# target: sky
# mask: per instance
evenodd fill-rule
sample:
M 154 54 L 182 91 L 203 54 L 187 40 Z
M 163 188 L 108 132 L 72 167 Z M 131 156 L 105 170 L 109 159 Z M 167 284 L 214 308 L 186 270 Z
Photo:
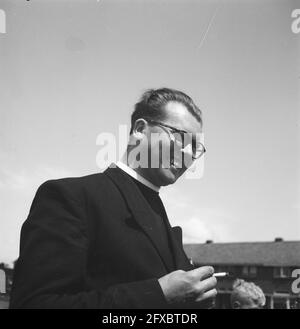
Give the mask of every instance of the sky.
M 300 35 L 291 30 L 293 9 L 300 8 L 300 0 L 286 0 L 169 1 L 97 0 L 75 1 L 59 0 L 0 0 L 0 6 L 6 17 L 6 33 L 0 33 L 0 261 L 11 262 L 18 257 L 20 229 L 28 214 L 32 200 L 39 185 L 49 179 L 86 175 L 101 171 L 96 162 L 98 150 L 97 136 L 104 132 L 118 134 L 119 125 L 129 125 L 131 112 L 142 92 L 149 88 L 169 87 L 181 90 L 190 95 L 203 112 L 206 153 L 204 161 L 204 172 L 201 179 L 181 179 L 173 185 L 161 189 L 160 195 L 165 204 L 171 225 L 182 225 L 185 243 L 202 243 L 209 239 L 215 242 L 270 241 L 279 236 L 287 240 L 300 240 L 300 55 Z

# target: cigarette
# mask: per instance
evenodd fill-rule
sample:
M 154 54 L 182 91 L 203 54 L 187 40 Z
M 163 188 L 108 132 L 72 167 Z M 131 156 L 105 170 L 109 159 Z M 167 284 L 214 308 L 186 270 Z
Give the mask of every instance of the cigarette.
M 217 273 L 214 273 L 213 276 L 216 277 L 224 277 L 229 275 L 229 273 L 227 272 L 221 272 Z

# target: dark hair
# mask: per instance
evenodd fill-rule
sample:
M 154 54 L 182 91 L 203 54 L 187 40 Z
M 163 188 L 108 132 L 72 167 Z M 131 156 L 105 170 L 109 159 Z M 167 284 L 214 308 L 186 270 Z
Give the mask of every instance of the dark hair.
M 169 102 L 177 102 L 183 104 L 194 117 L 202 124 L 202 113 L 200 109 L 195 105 L 193 101 L 189 96 L 182 92 L 177 90 L 166 88 L 159 89 L 150 89 L 144 92 L 141 97 L 139 102 L 135 104 L 135 108 L 131 116 L 131 126 L 130 135 L 132 132 L 135 121 L 141 118 L 150 118 L 154 120 L 158 120 L 162 118 L 164 114 L 162 110 Z

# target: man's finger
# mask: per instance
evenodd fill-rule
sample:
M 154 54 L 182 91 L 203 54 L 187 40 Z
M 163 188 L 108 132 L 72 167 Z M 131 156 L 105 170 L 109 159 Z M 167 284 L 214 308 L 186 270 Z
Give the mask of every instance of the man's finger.
M 214 268 L 210 266 L 202 266 L 187 272 L 188 273 L 193 276 L 197 279 L 199 280 L 203 280 L 209 277 L 211 277 L 214 272 Z
M 210 298 L 212 298 L 216 297 L 217 293 L 217 290 L 215 289 L 211 289 L 213 290 L 206 291 L 205 293 L 201 294 L 197 297 L 195 301 L 198 302 L 200 302 L 206 300 Z
M 215 288 L 215 287 L 217 283 L 217 279 L 214 277 L 210 277 L 204 280 L 200 281 L 199 281 L 195 287 L 195 288 L 200 294 Z

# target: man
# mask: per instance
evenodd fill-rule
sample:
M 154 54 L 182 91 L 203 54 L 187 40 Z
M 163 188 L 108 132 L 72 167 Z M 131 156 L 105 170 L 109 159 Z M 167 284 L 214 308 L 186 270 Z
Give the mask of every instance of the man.
M 212 275 L 214 269 L 208 266 L 195 269 L 190 263 L 183 250 L 181 227 L 171 227 L 159 195 L 159 188 L 174 183 L 185 171 L 192 162 L 206 151 L 202 143 L 196 138 L 202 129 L 202 120 L 201 113 L 190 97 L 179 91 L 164 88 L 145 92 L 135 107 L 132 117 L 132 124 L 127 152 L 117 166 L 111 166 L 102 173 L 76 178 L 70 178 L 48 181 L 40 186 L 33 201 L 28 219 L 24 223 L 21 233 L 20 256 L 16 266 L 10 308 L 168 308 L 205 307 L 205 303 L 216 295 L 216 280 Z M 171 151 L 169 167 L 163 162 L 163 154 L 167 145 Z M 190 142 L 185 142 L 180 136 L 186 133 L 193 137 Z M 158 159 L 158 166 L 151 166 L 151 162 Z M 132 156 L 138 148 L 138 156 Z M 158 134 L 160 138 L 156 139 L 151 137 Z M 179 165 L 182 158 L 185 160 Z
M 233 290 L 231 296 L 231 307 L 234 309 L 258 309 L 263 308 L 266 302 L 265 296 L 261 288 L 252 282 L 247 282 L 241 279 L 237 279 L 233 284 Z

